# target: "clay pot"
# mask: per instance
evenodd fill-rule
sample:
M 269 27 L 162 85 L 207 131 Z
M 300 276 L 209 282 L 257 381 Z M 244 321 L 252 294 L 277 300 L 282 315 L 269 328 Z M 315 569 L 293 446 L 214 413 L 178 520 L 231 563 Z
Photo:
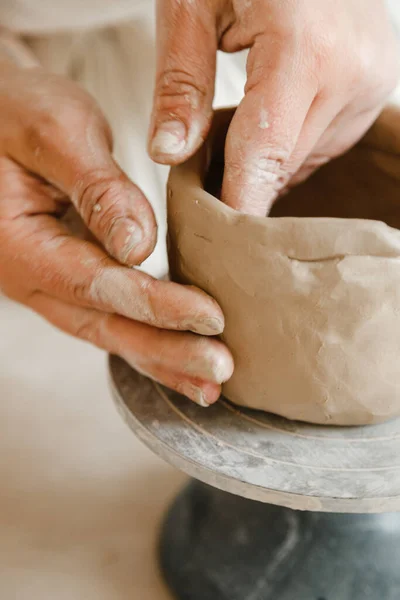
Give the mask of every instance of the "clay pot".
M 400 129 L 400 111 L 394 107 L 386 109 L 366 136 L 348 153 L 324 166 L 307 181 L 279 200 L 268 217 L 256 218 L 235 212 L 218 199 L 223 173 L 223 151 L 225 135 L 232 113 L 228 111 L 217 113 L 210 138 L 193 159 L 171 171 L 168 187 L 169 250 L 172 278 L 178 281 L 199 286 L 218 301 L 225 314 L 226 327 L 222 338 L 231 350 L 235 360 L 235 373 L 223 390 L 226 397 L 237 404 L 276 413 L 290 419 L 326 424 L 357 425 L 382 421 L 400 414 L 400 230 Z

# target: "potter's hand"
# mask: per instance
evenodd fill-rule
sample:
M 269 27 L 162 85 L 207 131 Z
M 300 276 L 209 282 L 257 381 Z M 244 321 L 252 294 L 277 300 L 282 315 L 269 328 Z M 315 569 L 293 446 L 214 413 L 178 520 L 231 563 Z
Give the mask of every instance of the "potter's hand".
M 129 267 L 143 261 L 151 252 L 156 240 L 156 225 L 153 213 L 141 191 L 129 180 L 112 159 L 109 128 L 95 102 L 82 90 L 67 80 L 47 74 L 39 68 L 23 70 L 0 59 L 0 288 L 10 297 L 30 307 L 59 328 L 122 357 L 139 370 L 170 387 L 180 391 L 201 404 L 211 403 L 219 397 L 221 383 L 232 374 L 232 358 L 222 343 L 189 332 L 208 335 L 220 333 L 223 328 L 223 317 L 220 309 L 212 299 L 199 290 L 159 281 Z M 72 237 L 59 218 L 71 201 L 100 245 Z M 99 247 L 106 247 L 108 254 Z
M 383 0 L 338 0 L 334 2 L 315 0 L 209 0 L 200 1 L 158 0 L 158 69 L 150 147 L 151 156 L 158 162 L 176 164 L 190 156 L 200 145 L 210 125 L 217 47 L 228 53 L 250 47 L 245 94 L 229 129 L 226 148 L 226 166 L 222 195 L 225 202 L 238 210 L 263 216 L 280 192 L 308 177 L 316 168 L 347 150 L 362 136 L 375 119 L 396 82 L 398 49 Z

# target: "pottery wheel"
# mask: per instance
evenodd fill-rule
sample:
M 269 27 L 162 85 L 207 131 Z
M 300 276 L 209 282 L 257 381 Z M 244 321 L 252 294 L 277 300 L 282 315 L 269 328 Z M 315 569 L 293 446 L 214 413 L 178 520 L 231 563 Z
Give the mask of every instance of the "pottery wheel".
M 111 383 L 114 397 L 123 417 L 139 438 L 158 455 L 195 478 L 177 497 L 165 516 L 159 542 L 159 561 L 164 577 L 176 600 L 398 600 L 400 596 L 400 513 L 389 513 L 400 509 L 400 421 L 362 428 L 332 428 L 289 422 L 274 416 L 235 407 L 223 399 L 208 409 L 200 408 L 181 396 L 156 384 L 133 370 L 119 358 L 111 357 L 110 362 Z
M 119 358 L 110 357 L 111 382 L 114 398 L 123 417 L 139 438 L 158 455 L 195 478 L 219 489 L 250 499 L 300 510 L 327 512 L 380 513 L 400 510 L 400 419 L 383 424 L 357 428 L 344 428 L 319 426 L 287 421 L 279 417 L 234 406 L 224 399 L 207 409 L 199 407 L 176 393 L 162 387 L 136 372 Z

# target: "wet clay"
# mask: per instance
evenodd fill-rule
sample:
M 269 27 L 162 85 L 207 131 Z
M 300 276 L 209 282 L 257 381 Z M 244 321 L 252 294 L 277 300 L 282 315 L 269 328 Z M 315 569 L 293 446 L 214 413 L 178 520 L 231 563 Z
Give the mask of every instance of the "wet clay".
M 199 286 L 218 301 L 225 315 L 226 327 L 222 337 L 232 352 L 235 360 L 235 373 L 223 388 L 224 395 L 234 403 L 279 414 L 290 419 L 333 425 L 356 425 L 380 422 L 400 414 L 400 230 L 400 131 L 400 110 L 388 106 L 362 141 L 345 155 L 323 167 L 307 181 L 279 200 L 268 217 L 260 218 L 239 214 L 218 200 L 223 173 L 223 152 L 225 136 L 232 112 L 228 111 L 217 113 L 210 138 L 193 159 L 171 171 L 168 187 L 169 252 L 172 277 L 178 281 Z

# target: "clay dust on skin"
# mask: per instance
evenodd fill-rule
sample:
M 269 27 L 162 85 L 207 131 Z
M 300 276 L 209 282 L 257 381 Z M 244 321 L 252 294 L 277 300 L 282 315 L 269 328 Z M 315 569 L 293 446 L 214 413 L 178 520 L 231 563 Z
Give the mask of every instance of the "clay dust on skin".
M 96 276 L 93 280 L 89 290 L 89 295 L 92 300 L 99 305 L 105 306 L 123 316 L 150 323 L 156 323 L 156 318 L 153 311 L 149 308 L 146 296 L 140 291 L 140 285 L 132 278 L 128 278 L 124 268 L 119 267 L 107 267 Z
M 224 324 L 220 317 L 196 316 L 189 318 L 181 318 L 180 313 L 174 318 L 167 318 L 167 314 L 157 315 L 152 306 L 151 300 L 146 292 L 146 282 L 149 281 L 148 276 L 139 272 L 130 271 L 128 275 L 124 267 L 116 266 L 104 268 L 93 280 L 89 290 L 89 295 L 92 301 L 123 316 L 165 329 L 171 329 L 186 330 L 205 335 L 216 335 L 222 332 Z M 176 302 L 180 303 L 178 296 Z
M 185 125 L 180 121 L 175 119 L 173 120 L 167 121 L 158 125 L 155 135 L 151 143 L 151 153 L 156 156 L 161 154 L 170 155 L 180 154 L 186 146 L 186 138 L 187 134 Z
M 284 175 L 280 161 L 267 156 L 265 150 L 258 154 L 254 152 L 254 155 L 247 158 L 248 167 L 239 174 L 241 181 L 238 197 L 240 204 L 244 206 L 248 206 L 257 200 L 256 205 L 260 207 L 260 211 L 256 214 L 265 214 L 267 193 L 275 198 L 279 186 Z M 231 182 L 238 180 L 238 173 L 226 171 L 226 179 Z M 258 193 L 261 189 L 263 192 L 258 199 Z M 252 202 L 252 195 L 252 191 L 254 197 Z
M 232 362 L 222 355 L 219 355 L 209 347 L 206 347 L 200 356 L 195 356 L 191 358 L 184 363 L 184 373 L 196 377 L 200 377 L 214 383 L 219 385 L 226 381 L 231 377 L 233 369 Z
M 183 381 L 174 386 L 177 392 L 185 396 L 200 406 L 206 409 L 211 404 L 207 402 L 205 394 L 201 388 L 187 381 Z M 138 364 L 137 360 L 133 360 L 125 354 L 124 359 L 135 368 L 135 370 L 144 376 L 158 383 L 163 384 L 158 377 L 153 374 L 150 366 L 145 367 L 141 364 Z M 185 374 L 183 372 L 178 376 L 182 379 L 184 379 Z M 153 365 L 155 370 L 157 371 L 156 365 Z M 170 384 L 168 387 L 174 387 Z
M 126 229 L 127 231 L 127 235 L 125 239 L 124 244 L 121 250 L 121 255 L 124 262 L 127 262 L 130 253 L 134 249 L 140 244 L 143 239 L 143 235 L 139 225 L 133 224 L 129 224 Z
M 259 125 L 258 125 L 260 129 L 264 130 L 269 128 L 270 127 L 268 119 L 268 113 L 265 109 L 261 109 L 260 114 Z

